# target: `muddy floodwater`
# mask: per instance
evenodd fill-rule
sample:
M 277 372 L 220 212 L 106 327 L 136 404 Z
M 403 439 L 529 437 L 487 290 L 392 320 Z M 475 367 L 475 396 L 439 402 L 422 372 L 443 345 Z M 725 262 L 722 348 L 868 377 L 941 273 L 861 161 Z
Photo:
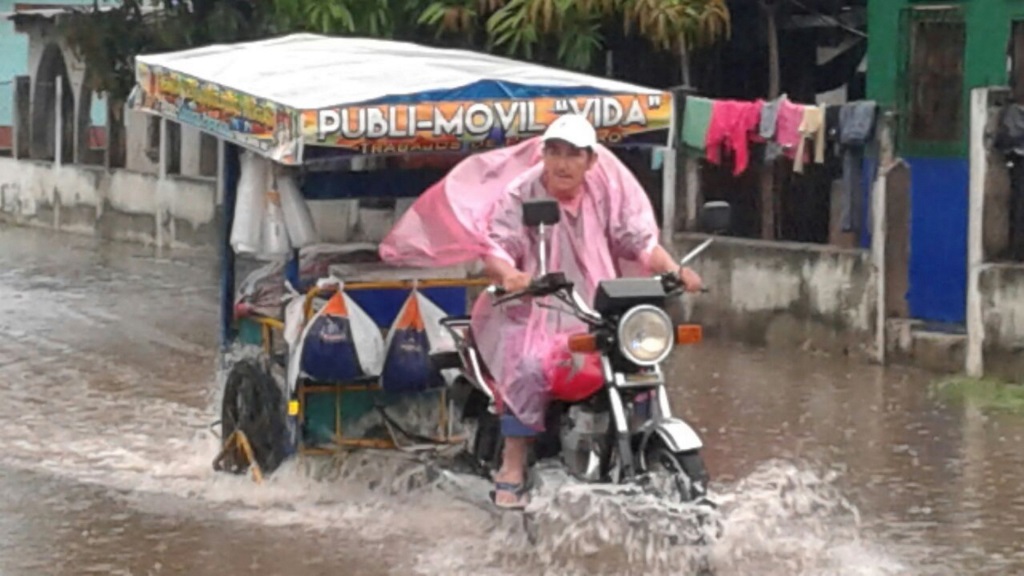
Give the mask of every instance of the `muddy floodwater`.
M 4 576 L 99 574 L 221 576 L 231 574 L 317 575 L 354 574 L 681 574 L 695 552 L 659 532 L 687 519 L 684 511 L 660 502 L 577 486 L 550 469 L 528 512 L 532 528 L 525 528 L 522 514 L 494 513 L 482 504 L 488 487 L 472 479 L 426 474 L 421 464 L 396 455 L 359 454 L 328 463 L 290 462 L 263 485 L 213 472 L 210 465 L 219 445 L 211 425 L 219 416 L 216 370 L 217 270 L 212 253 L 169 252 L 0 225 L 0 573 Z M 1024 574 L 1024 417 L 984 413 L 969 405 L 943 402 L 929 394 L 930 375 L 907 369 L 885 369 L 812 353 L 781 353 L 708 343 L 676 354 L 671 369 L 675 409 L 701 431 L 725 532 L 708 553 L 715 574 L 943 575 Z

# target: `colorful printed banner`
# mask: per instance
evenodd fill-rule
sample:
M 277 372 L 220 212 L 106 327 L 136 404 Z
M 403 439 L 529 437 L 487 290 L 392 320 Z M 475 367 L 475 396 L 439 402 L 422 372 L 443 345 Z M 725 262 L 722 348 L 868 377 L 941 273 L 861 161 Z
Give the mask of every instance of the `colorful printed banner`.
M 137 90 L 132 99 L 132 106 L 186 124 L 256 151 L 278 162 L 289 164 L 299 164 L 299 144 L 294 127 L 299 116 L 290 109 L 279 106 L 274 103 L 174 72 L 141 64 L 137 68 Z
M 563 113 L 585 114 L 597 129 L 600 141 L 609 144 L 618 144 L 634 136 L 669 129 L 672 119 L 672 96 L 669 92 L 652 95 L 627 94 L 562 98 L 543 98 L 524 100 L 465 101 L 359 106 L 301 111 L 302 136 L 305 144 L 348 149 L 361 154 L 449 151 L 498 147 L 538 135 L 556 118 Z
M 624 94 L 562 98 L 510 99 L 357 106 L 298 111 L 212 83 L 204 82 L 183 74 L 140 63 L 137 67 L 137 86 L 132 98 L 132 107 L 192 126 L 257 152 L 277 162 L 290 165 L 301 164 L 302 144 L 344 150 L 351 153 L 368 155 L 477 150 L 505 146 L 541 134 L 554 119 L 565 113 L 584 114 L 594 124 L 600 141 L 613 146 L 640 136 L 652 136 L 669 129 L 672 121 L 672 94 L 667 92 L 651 95 Z

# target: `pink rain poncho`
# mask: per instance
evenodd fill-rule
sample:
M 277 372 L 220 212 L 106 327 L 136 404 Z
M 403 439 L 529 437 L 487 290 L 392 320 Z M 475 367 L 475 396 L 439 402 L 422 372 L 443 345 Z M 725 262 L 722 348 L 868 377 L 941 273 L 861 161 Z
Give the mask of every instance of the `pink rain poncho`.
M 398 222 L 380 246 L 381 259 L 393 265 L 421 267 L 450 266 L 490 256 L 501 258 L 527 273 L 536 276 L 539 266 L 536 255 L 537 234 L 521 225 L 522 201 L 547 194 L 540 182 L 542 142 L 537 137 L 517 145 L 473 156 L 459 163 L 450 173 L 421 196 Z M 623 264 L 634 262 L 645 268 L 652 250 L 657 246 L 659 231 L 649 199 L 633 175 L 607 148 L 597 145 L 598 161 L 586 176 L 584 193 L 573 206 L 562 205 L 561 222 L 549 231 L 548 271 L 563 271 L 584 299 L 592 303 L 596 287 L 601 280 L 622 276 Z M 555 369 L 554 364 L 564 360 L 569 335 L 586 331 L 586 326 L 572 316 L 524 302 L 515 301 L 493 307 L 491 295 L 483 293 L 472 308 L 472 327 L 479 351 L 495 381 L 504 404 L 526 425 L 541 431 L 549 395 L 548 375 Z

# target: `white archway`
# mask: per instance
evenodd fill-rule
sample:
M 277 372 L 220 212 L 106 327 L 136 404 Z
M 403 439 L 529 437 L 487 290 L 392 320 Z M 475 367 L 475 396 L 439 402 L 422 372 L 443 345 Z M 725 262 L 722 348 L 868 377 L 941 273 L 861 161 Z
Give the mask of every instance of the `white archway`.
M 36 72 L 32 94 L 31 131 L 31 157 L 37 159 L 54 160 L 56 152 L 55 130 L 56 126 L 56 87 L 59 81 L 62 86 L 61 110 L 62 122 L 61 137 L 64 161 L 70 161 L 74 152 L 74 140 L 75 96 L 69 78 L 68 71 L 63 52 L 58 44 L 51 42 L 45 47 Z

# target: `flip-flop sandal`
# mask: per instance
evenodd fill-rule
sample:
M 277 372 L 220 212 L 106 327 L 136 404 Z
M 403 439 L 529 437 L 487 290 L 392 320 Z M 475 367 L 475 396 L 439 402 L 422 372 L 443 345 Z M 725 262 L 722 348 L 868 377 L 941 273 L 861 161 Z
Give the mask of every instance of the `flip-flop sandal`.
M 523 496 L 529 493 L 525 483 L 516 484 L 503 482 L 495 482 L 495 490 L 489 492 L 492 501 L 498 508 L 512 510 L 521 510 L 525 509 L 529 501 L 528 497 L 524 500 Z M 509 492 L 517 496 L 518 500 L 516 503 L 506 504 L 497 502 L 496 495 L 498 491 L 502 491 Z

